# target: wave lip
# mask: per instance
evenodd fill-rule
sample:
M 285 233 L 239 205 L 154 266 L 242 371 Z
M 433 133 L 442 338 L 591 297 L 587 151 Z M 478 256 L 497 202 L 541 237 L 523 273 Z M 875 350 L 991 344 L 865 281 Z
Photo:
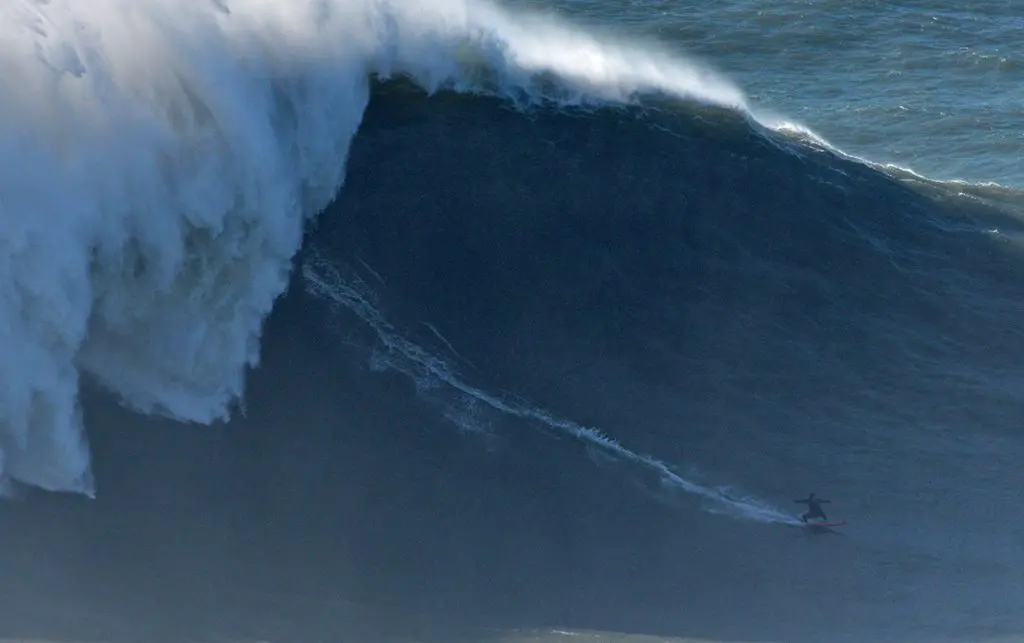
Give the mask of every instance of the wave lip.
M 605 40 L 563 25 L 550 17 L 520 14 L 513 17 L 481 3 L 469 16 L 463 28 L 469 42 L 460 45 L 460 57 L 465 60 L 467 51 L 476 51 L 475 59 L 485 61 L 502 79 L 506 95 L 519 96 L 516 90 L 526 90 L 530 100 L 542 97 L 575 103 L 602 101 L 628 102 L 638 94 L 650 92 L 664 93 L 675 97 L 746 110 L 746 99 L 742 91 L 733 84 L 707 67 L 672 56 L 654 47 Z M 554 87 L 545 86 L 543 80 L 552 76 L 558 80 Z

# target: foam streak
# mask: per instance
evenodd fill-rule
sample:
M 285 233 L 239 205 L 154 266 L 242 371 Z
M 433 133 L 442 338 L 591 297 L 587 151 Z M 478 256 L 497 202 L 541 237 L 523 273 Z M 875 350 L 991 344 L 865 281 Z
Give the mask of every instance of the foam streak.
M 542 409 L 523 403 L 513 403 L 475 387 L 461 379 L 448 363 L 405 338 L 371 303 L 372 296 L 366 284 L 357 278 L 345 279 L 339 270 L 321 257 L 314 255 L 303 267 L 303 274 L 308 292 L 342 310 L 353 313 L 370 326 L 387 351 L 398 355 L 415 367 L 414 372 L 405 371 L 424 388 L 424 380 L 438 381 L 504 414 L 537 423 L 547 430 L 566 435 L 615 458 L 635 464 L 656 473 L 668 486 L 711 502 L 725 513 L 750 520 L 779 523 L 795 523 L 794 518 L 752 499 L 738 499 L 722 490 L 704 486 L 686 479 L 673 471 L 668 464 L 653 457 L 632 451 L 596 428 L 582 426 L 570 420 L 558 417 Z

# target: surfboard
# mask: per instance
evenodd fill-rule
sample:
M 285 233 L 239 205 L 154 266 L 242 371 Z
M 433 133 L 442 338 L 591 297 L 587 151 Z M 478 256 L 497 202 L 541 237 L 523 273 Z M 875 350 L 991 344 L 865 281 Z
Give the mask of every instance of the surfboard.
M 828 529 L 847 525 L 847 521 L 837 521 L 835 522 L 811 522 L 803 523 L 803 526 L 810 528 L 823 528 Z

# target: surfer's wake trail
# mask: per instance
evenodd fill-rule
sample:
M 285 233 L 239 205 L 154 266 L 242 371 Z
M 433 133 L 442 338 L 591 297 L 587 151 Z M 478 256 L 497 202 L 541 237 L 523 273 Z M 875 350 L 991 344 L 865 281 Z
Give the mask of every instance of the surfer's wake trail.
M 372 328 L 387 354 L 387 365 L 412 377 L 421 389 L 433 388 L 439 384 L 450 387 L 462 395 L 502 413 L 529 421 L 543 429 L 570 436 L 615 458 L 641 466 L 656 473 L 666 485 L 711 502 L 709 509 L 748 519 L 764 522 L 801 524 L 796 520 L 751 498 L 736 498 L 728 490 L 706 487 L 685 479 L 671 469 L 668 464 L 650 456 L 633 452 L 595 428 L 585 427 L 532 406 L 507 401 L 475 387 L 461 379 L 449 363 L 406 339 L 388 322 L 372 304 L 374 297 L 367 283 L 349 270 L 347 278 L 334 266 L 321 257 L 315 256 L 304 265 L 303 274 L 310 294 L 326 300 L 340 313 L 350 311 Z

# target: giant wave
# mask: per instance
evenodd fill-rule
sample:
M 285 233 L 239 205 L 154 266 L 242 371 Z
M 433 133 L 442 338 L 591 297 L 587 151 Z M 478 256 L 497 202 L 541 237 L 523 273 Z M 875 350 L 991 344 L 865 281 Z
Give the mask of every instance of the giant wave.
M 668 362 L 696 365 L 704 377 L 670 375 L 691 402 L 701 395 L 754 414 L 749 398 L 799 406 L 811 392 L 841 417 L 864 399 L 814 387 L 815 377 L 850 394 L 864 377 L 897 381 L 909 371 L 939 375 L 950 360 L 981 364 L 957 377 L 996 398 L 1005 389 L 1018 335 L 1003 335 L 1001 354 L 962 339 L 967 328 L 990 328 L 993 336 L 1020 305 L 1003 290 L 1017 268 L 978 259 L 1002 247 L 1013 262 L 1019 195 L 984 186 L 950 186 L 913 176 L 894 181 L 785 120 L 753 117 L 740 90 L 705 69 L 655 50 L 590 36 L 547 17 L 516 15 L 484 3 L 415 4 L 360 2 L 299 4 L 221 3 L 180 11 L 156 2 L 131 7 L 112 0 L 83 9 L 69 3 L 19 4 L 4 64 L 17 72 L 7 107 L 9 171 L 2 191 L 10 232 L 2 460 L 4 477 L 48 490 L 95 493 L 78 398 L 82 377 L 92 378 L 136 411 L 202 424 L 225 419 L 244 404 L 245 372 L 259 364 L 261 326 L 288 284 L 305 235 L 313 258 L 299 278 L 318 296 L 357 313 L 349 322 L 373 327 L 391 366 L 453 394 L 441 402 L 446 416 L 465 429 L 487 408 L 582 440 L 590 448 L 649 470 L 666 483 L 747 518 L 786 522 L 777 509 L 727 488 L 735 479 L 765 489 L 757 474 L 695 481 L 666 462 L 716 464 L 723 456 L 704 443 L 694 459 L 664 427 L 592 429 L 567 418 L 581 410 L 549 397 L 522 373 L 540 353 L 548 363 L 587 345 L 634 367 L 633 377 L 664 380 Z M 447 336 L 495 369 L 472 384 L 408 338 L 365 299 L 367 289 L 341 277 L 356 263 L 377 279 L 391 275 L 381 297 L 400 319 L 412 315 L 451 351 Z M 785 363 L 789 386 L 759 383 L 755 365 Z M 849 352 L 856 336 L 870 339 L 878 366 L 862 368 Z M 694 402 L 687 422 L 710 428 L 723 422 Z M 506 337 L 548 342 L 527 352 L 505 352 Z M 486 392 L 494 386 L 542 399 L 538 405 Z M 925 313 L 945 308 L 956 312 L 929 319 Z
M 602 42 L 546 18 L 514 16 L 486 3 L 456 0 L 429 4 L 358 1 L 274 3 L 248 1 L 198 3 L 102 1 L 88 4 L 22 1 L 5 10 L 0 58 L 7 72 L 3 105 L 5 171 L 0 185 L 6 230 L 4 353 L 1 445 L 4 476 L 49 490 L 94 493 L 88 451 L 77 399 L 82 376 L 93 377 L 135 409 L 200 423 L 226 418 L 243 393 L 245 369 L 258 364 L 260 325 L 285 287 L 306 224 L 328 204 L 342 185 L 349 142 L 361 123 L 372 76 L 407 75 L 424 88 L 491 91 L 520 100 L 547 97 L 564 101 L 623 100 L 644 89 L 711 102 L 742 105 L 742 93 L 706 71 L 656 52 Z

